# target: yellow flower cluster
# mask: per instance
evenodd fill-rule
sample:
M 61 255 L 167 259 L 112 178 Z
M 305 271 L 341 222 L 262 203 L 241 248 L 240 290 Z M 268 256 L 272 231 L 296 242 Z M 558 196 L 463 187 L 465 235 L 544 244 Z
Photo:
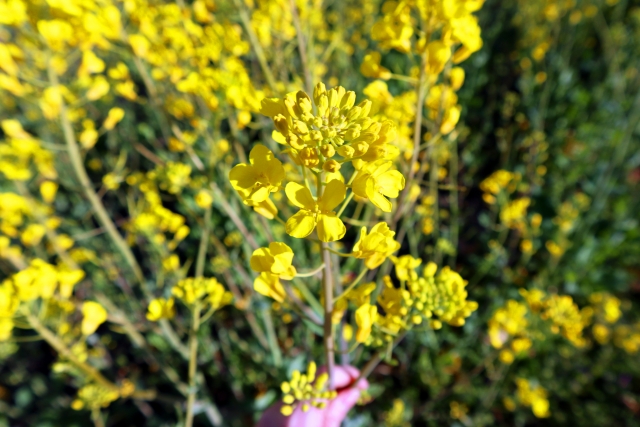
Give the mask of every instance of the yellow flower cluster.
M 525 304 L 512 300 L 508 300 L 504 306 L 495 311 L 488 324 L 488 331 L 490 342 L 493 347 L 498 349 L 502 348 L 512 336 L 511 349 L 503 349 L 500 353 L 499 357 L 502 362 L 508 364 L 512 363 L 515 356 L 529 349 L 532 344 L 531 340 L 528 336 L 527 331 L 528 322 L 526 318 L 528 310 Z
M 215 278 L 186 278 L 178 282 L 172 289 L 172 294 L 183 302 L 186 306 L 193 306 L 198 305 L 208 307 L 213 310 L 216 310 L 230 304 L 233 298 L 232 294 L 224 289 L 223 285 L 218 282 Z
M 300 406 L 302 410 L 306 412 L 312 406 L 322 409 L 326 406 L 328 400 L 334 399 L 337 395 L 336 390 L 327 390 L 328 374 L 324 373 L 316 377 L 316 365 L 313 361 L 308 364 L 307 374 L 303 374 L 297 370 L 293 371 L 291 379 L 282 383 L 281 388 L 284 396 L 282 400 L 284 404 L 281 409 L 283 415 L 288 416 L 292 414 L 296 407 Z
M 286 151 L 294 162 L 302 168 L 305 185 L 290 181 L 284 188 L 287 200 L 300 210 L 286 221 L 285 227 L 288 234 L 297 238 L 306 238 L 317 228 L 318 238 L 324 242 L 341 240 L 347 229 L 334 210 L 345 200 L 347 188 L 342 177 L 338 172 L 342 164 L 351 161 L 356 171 L 350 183 L 354 195 L 367 199 L 383 211 L 390 212 L 393 206 L 387 197 L 396 198 L 404 187 L 404 176 L 398 171 L 392 169 L 392 158 L 397 157 L 397 150 L 391 143 L 396 133 L 391 122 L 377 122 L 368 117 L 371 106 L 371 101 L 364 101 L 355 107 L 355 92 L 347 92 L 342 86 L 328 90 L 320 82 L 315 88 L 313 102 L 305 92 L 288 93 L 283 99 L 269 98 L 263 100 L 261 112 L 273 119 L 276 129 L 273 136 L 278 142 L 287 146 Z M 280 191 L 285 175 L 284 167 L 270 149 L 257 144 L 251 151 L 248 164 L 237 164 L 229 173 L 230 181 L 245 203 L 268 218 L 274 218 L 278 211 L 270 198 L 270 194 Z M 317 182 L 315 198 L 306 179 L 307 169 L 316 176 Z M 321 182 L 321 175 L 327 172 L 327 184 Z
M 54 157 L 51 152 L 42 147 L 41 142 L 25 131 L 19 121 L 13 119 L 0 121 L 0 125 L 6 137 L 6 141 L 0 141 L 0 171 L 8 180 L 21 181 L 29 180 L 33 175 L 31 167 L 34 165 L 40 175 L 45 178 L 50 179 L 57 179 L 57 172 L 53 164 Z
M 3 281 L 0 285 L 0 340 L 5 340 L 10 337 L 13 326 L 13 319 L 22 303 L 26 303 L 36 299 L 49 300 L 55 297 L 67 301 L 71 296 L 75 285 L 84 278 L 85 273 L 81 270 L 69 270 L 65 265 L 55 266 L 37 258 L 32 260 L 28 267 L 16 273 Z
M 120 393 L 114 389 L 109 389 L 98 384 L 87 384 L 78 390 L 77 397 L 71 404 L 71 407 L 76 410 L 80 410 L 85 408 L 92 409 L 106 408 L 114 401 L 120 397 Z
M 269 297 L 280 303 L 282 303 L 286 297 L 286 293 L 279 279 L 289 280 L 293 279 L 297 273 L 295 268 L 292 264 L 294 254 L 290 247 L 283 243 L 277 242 L 271 242 L 268 248 L 260 248 L 254 251 L 251 257 L 250 264 L 252 269 L 261 274 L 254 280 L 254 288 L 256 292 Z
M 552 323 L 551 329 L 553 333 L 560 333 L 574 345 L 577 347 L 581 347 L 585 346 L 587 342 L 583 336 L 583 329 L 589 324 L 592 311 L 591 309 L 581 311 L 573 301 L 571 297 L 566 295 L 549 295 L 544 301 L 543 309 L 541 312 L 541 318 L 545 320 L 550 320 Z
M 402 287 L 396 289 L 388 275 L 384 279 L 384 286 L 374 305 L 370 301 L 370 295 L 375 288 L 375 283 L 365 284 L 351 291 L 345 298 L 356 303 L 355 319 L 357 326 L 356 341 L 369 345 L 378 346 L 390 341 L 402 331 L 422 323 L 427 318 L 434 329 L 441 328 L 443 322 L 456 326 L 462 326 L 478 305 L 473 301 L 467 301 L 466 283 L 457 272 L 451 271 L 449 267 L 444 267 L 436 275 L 437 267 L 432 261 L 424 269 L 423 275 L 419 276 L 415 270 L 421 264 L 421 260 L 413 258 L 408 254 L 398 258 L 392 257 L 395 265 L 396 275 L 401 282 Z M 380 306 L 381 313 L 377 312 Z
M 549 412 L 550 404 L 547 396 L 547 392 L 541 385 L 532 385 L 531 382 L 523 378 L 517 378 L 516 383 L 517 387 L 516 396 L 518 400 L 523 406 L 531 408 L 534 415 L 538 418 L 546 418 L 550 416 L 550 410 Z
M 497 170 L 488 177 L 483 180 L 480 184 L 480 188 L 483 192 L 483 200 L 489 204 L 496 204 L 496 196 L 500 195 L 503 191 L 509 194 L 514 192 L 522 178 L 520 174 L 511 172 L 504 170 Z
M 395 137 L 395 127 L 390 121 L 378 122 L 370 118 L 371 101 L 366 100 L 355 106 L 356 94 L 339 86 L 326 91 L 324 84 L 320 83 L 314 89 L 313 100 L 303 91 L 287 94 L 284 99 L 268 98 L 262 101 L 261 113 L 273 119 L 277 132 L 275 136 L 276 141 L 287 145 L 289 153 L 294 161 L 314 170 L 323 169 L 328 172 L 336 172 L 344 162 L 353 161 L 356 169 L 360 169 L 363 162 L 370 162 L 395 158 L 398 153 L 396 148 L 389 144 Z M 339 160 L 333 159 L 336 155 L 340 156 Z

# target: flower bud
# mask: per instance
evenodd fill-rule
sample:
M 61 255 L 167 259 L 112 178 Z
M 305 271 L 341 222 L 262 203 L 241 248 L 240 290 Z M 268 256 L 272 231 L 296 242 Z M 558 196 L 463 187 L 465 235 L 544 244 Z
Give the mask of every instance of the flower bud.
M 313 167 L 319 165 L 319 159 L 316 150 L 313 148 L 306 147 L 300 151 L 299 157 L 303 164 L 308 167 Z
M 320 150 L 324 157 L 330 158 L 334 156 L 336 152 L 335 148 L 330 144 L 324 144 L 320 149 Z
M 342 165 L 338 162 L 332 159 L 330 159 L 324 163 L 323 168 L 326 172 L 329 172 L 334 173 L 340 170 L 341 166 Z
M 288 123 L 286 119 L 282 114 L 278 114 L 278 115 L 274 117 L 274 124 L 277 130 L 285 136 L 285 137 L 289 135 L 289 132 Z
M 353 156 L 355 152 L 354 148 L 348 145 L 344 145 L 340 147 L 339 147 L 337 151 L 342 157 L 348 158 L 353 157 Z
M 322 95 L 326 95 L 326 88 L 324 84 L 325 83 L 320 82 L 315 85 L 313 96 L 315 104 L 318 105 L 320 104 L 320 99 Z
M 342 99 L 341 101 L 340 108 L 343 109 L 351 109 L 355 103 L 356 96 L 355 92 L 351 91 L 348 91 Z

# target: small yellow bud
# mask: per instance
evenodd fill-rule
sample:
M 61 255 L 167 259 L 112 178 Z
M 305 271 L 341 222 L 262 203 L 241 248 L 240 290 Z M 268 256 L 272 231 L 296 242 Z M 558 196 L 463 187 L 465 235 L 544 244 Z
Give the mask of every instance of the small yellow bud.
M 205 209 L 209 207 L 210 207 L 213 202 L 213 198 L 210 192 L 209 192 L 205 190 L 200 190 L 195 197 L 195 201 L 197 205 L 201 208 Z
M 58 188 L 58 184 L 54 182 L 50 181 L 44 181 L 40 186 L 40 192 L 44 201 L 47 203 L 52 203 L 55 198 Z
M 335 172 L 339 171 L 341 167 L 340 163 L 332 159 L 327 161 L 323 164 L 323 169 L 327 172 L 335 173 Z

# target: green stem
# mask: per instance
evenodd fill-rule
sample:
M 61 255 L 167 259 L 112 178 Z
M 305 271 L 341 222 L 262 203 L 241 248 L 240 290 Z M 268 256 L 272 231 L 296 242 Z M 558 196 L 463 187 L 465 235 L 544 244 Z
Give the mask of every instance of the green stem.
M 368 268 L 364 268 L 354 280 L 351 285 L 336 298 L 334 299 L 334 303 L 336 302 L 347 295 L 351 290 L 355 288 L 369 270 Z
M 301 278 L 306 277 L 310 277 L 314 276 L 318 273 L 324 269 L 324 264 L 322 264 L 317 268 L 308 272 L 302 273 L 297 273 L 295 277 Z
M 340 218 L 345 209 L 348 204 L 352 199 L 354 197 L 354 193 L 355 192 L 351 191 L 343 203 L 340 209 L 337 214 L 337 217 Z
M 419 79 L 417 85 L 417 90 L 416 113 L 414 124 L 413 147 L 412 157 L 409 166 L 408 174 L 405 186 L 397 201 L 397 210 L 394 216 L 393 221 L 395 225 L 394 228 L 397 229 L 397 224 L 404 210 L 402 209 L 404 202 L 413 183 L 415 172 L 415 168 L 417 164 L 420 150 L 420 143 L 422 135 L 422 122 L 424 98 L 426 95 L 426 67 L 427 57 L 426 52 L 422 55 Z
M 350 253 L 348 254 L 342 253 L 338 251 L 334 250 L 330 248 L 327 248 L 327 250 L 333 254 L 338 255 L 336 256 L 347 257 L 352 257 L 354 256 Z
M 200 310 L 201 312 L 200 302 L 198 302 L 193 306 L 192 321 L 192 325 L 189 340 L 189 366 L 188 370 L 189 386 L 189 391 L 187 399 L 187 411 L 185 421 L 185 427 L 192 427 L 194 414 L 193 411 L 197 390 L 196 391 L 197 358 L 198 342 L 197 335 L 200 325 Z
M 295 2 L 295 0 L 290 0 L 290 6 L 292 18 L 295 27 L 298 44 L 298 48 L 302 65 L 305 82 L 305 88 L 310 96 L 313 92 L 313 85 L 311 73 L 309 68 L 307 50 L 305 40 L 303 35 L 299 16 Z
M 262 311 L 263 319 L 266 328 L 268 341 L 272 356 L 275 367 L 280 367 L 282 364 L 282 356 L 281 352 L 276 336 L 273 321 L 271 314 L 270 307 L 266 304 Z
M 134 273 L 148 297 L 152 294 L 146 287 L 142 271 L 130 248 L 124 239 L 119 233 L 116 227 L 93 188 L 92 184 L 84 167 L 81 155 L 70 120 L 68 119 L 66 105 L 61 98 L 60 112 L 59 116 L 70 159 L 74 170 L 84 191 L 85 195 L 90 202 L 97 218 L 101 225 L 107 232 L 116 246 L 124 257 Z M 50 83 L 54 86 L 58 86 L 59 82 L 57 76 L 50 65 L 48 71 Z
M 276 81 L 267 62 L 266 56 L 257 36 L 252 27 L 249 16 L 247 13 L 241 0 L 234 0 L 237 9 L 241 20 L 249 39 L 251 45 L 257 58 L 266 80 L 272 91 L 277 94 L 278 92 Z
M 196 263 L 196 277 L 203 277 L 205 261 L 207 253 L 209 238 L 211 227 L 212 206 L 209 206 L 205 213 L 204 222 L 205 222 L 201 237 Z
M 80 360 L 64 343 L 58 336 L 41 323 L 37 316 L 27 312 L 26 318 L 31 327 L 52 347 L 63 357 L 67 359 L 94 381 L 104 387 L 110 390 L 119 390 L 118 386 L 107 379 L 95 368 Z M 135 399 L 148 400 L 154 399 L 156 395 L 155 390 L 141 390 L 133 393 L 131 397 Z

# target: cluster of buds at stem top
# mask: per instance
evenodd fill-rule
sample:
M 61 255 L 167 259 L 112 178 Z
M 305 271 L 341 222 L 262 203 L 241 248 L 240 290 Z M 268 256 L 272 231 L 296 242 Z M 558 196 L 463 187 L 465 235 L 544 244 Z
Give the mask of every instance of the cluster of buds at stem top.
M 395 127 L 391 121 L 378 122 L 369 117 L 372 103 L 368 99 L 355 106 L 356 94 L 352 91 L 347 91 L 340 86 L 327 90 L 323 83 L 318 83 L 314 89 L 313 100 L 303 91 L 289 93 L 283 99 L 267 98 L 262 101 L 261 112 L 273 119 L 276 130 L 274 137 L 277 142 L 288 145 L 288 152 L 296 163 L 318 171 L 337 172 L 344 162 L 352 161 L 357 170 L 366 162 L 371 162 L 382 159 L 391 160 L 399 155 L 397 148 L 390 144 L 396 137 Z
M 282 414 L 286 416 L 290 416 L 299 404 L 302 410 L 306 412 L 313 406 L 317 408 L 322 409 L 326 407 L 328 401 L 337 397 L 337 391 L 328 389 L 328 381 L 329 377 L 327 373 L 323 373 L 316 378 L 316 365 L 313 361 L 309 363 L 307 373 L 303 375 L 300 371 L 295 370 L 290 381 L 282 383 L 281 389 L 284 394 L 283 401 L 284 404 L 281 409 Z

